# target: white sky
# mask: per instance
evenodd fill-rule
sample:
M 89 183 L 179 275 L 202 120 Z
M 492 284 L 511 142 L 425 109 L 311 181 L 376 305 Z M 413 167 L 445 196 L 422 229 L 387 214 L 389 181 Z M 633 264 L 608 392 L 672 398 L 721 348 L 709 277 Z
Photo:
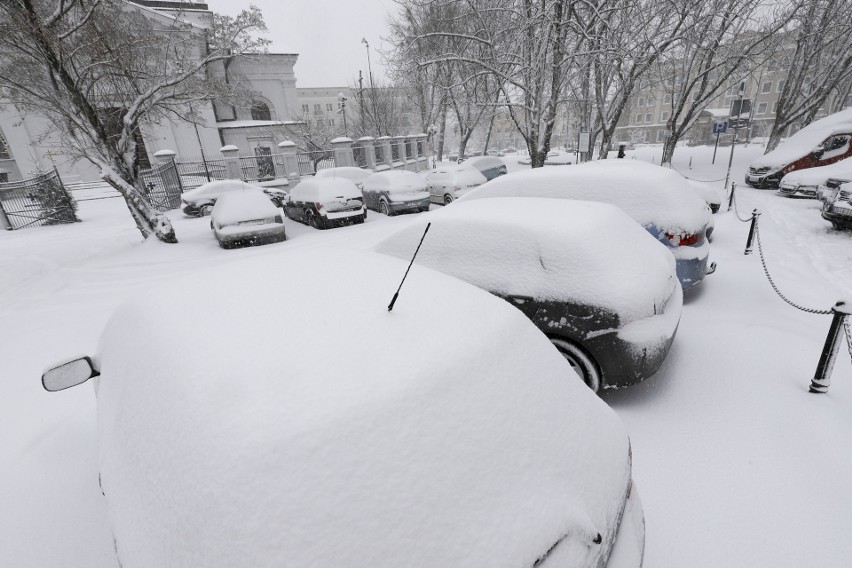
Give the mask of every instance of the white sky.
M 297 87 L 334 87 L 355 84 L 360 69 L 367 82 L 367 50 L 360 40 L 365 37 L 369 43 L 372 68 L 376 80 L 383 76 L 382 56 L 379 50 L 385 49 L 381 38 L 389 33 L 387 28 L 388 12 L 396 9 L 393 0 L 206 0 L 211 11 L 233 16 L 252 3 L 262 10 L 268 29 L 266 37 L 273 41 L 268 51 L 282 53 L 297 53 L 299 58 L 295 67 Z

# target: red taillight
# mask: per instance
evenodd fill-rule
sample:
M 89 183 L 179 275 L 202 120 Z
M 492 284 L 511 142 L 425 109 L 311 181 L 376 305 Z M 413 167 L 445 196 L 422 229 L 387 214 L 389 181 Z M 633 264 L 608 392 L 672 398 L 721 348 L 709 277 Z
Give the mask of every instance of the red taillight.
M 323 203 L 319 202 L 315 202 L 314 204 L 317 211 L 321 210 L 323 207 Z
M 674 234 L 669 232 L 664 232 L 666 238 L 675 246 L 689 246 L 694 245 L 700 241 L 702 236 L 701 233 L 689 235 Z

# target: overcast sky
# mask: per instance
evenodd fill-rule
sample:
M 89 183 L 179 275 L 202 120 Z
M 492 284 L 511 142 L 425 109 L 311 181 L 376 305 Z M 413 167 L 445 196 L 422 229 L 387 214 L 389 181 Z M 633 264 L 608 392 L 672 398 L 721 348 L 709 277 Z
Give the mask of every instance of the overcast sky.
M 382 56 L 378 51 L 386 48 L 380 38 L 388 35 L 387 24 L 388 12 L 396 8 L 393 0 L 207 0 L 210 9 L 221 14 L 234 15 L 251 3 L 262 10 L 268 29 L 267 37 L 271 40 L 270 52 L 297 53 L 299 57 L 295 69 L 297 87 L 340 87 L 355 83 L 360 69 L 367 81 L 367 49 L 361 41 L 362 37 L 368 40 L 373 73 L 376 80 L 383 76 Z

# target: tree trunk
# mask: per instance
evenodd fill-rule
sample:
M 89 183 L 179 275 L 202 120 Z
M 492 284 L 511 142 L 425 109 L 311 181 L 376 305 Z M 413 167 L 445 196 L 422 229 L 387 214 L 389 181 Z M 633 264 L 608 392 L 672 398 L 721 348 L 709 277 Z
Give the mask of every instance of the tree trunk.
M 667 166 L 671 166 L 673 156 L 678 138 L 674 133 L 670 133 L 671 135 L 665 139 L 661 161 L 661 165 Z
M 484 144 L 483 151 L 483 155 L 487 154 L 488 149 L 496 115 L 495 113 L 490 119 L 486 137 Z
M 779 128 L 779 124 L 773 123 L 772 127 L 766 147 L 765 154 L 775 149 L 778 145 L 782 137 L 782 134 L 785 128 Z
M 442 161 L 443 157 L 445 139 L 447 118 L 447 114 L 448 110 L 446 105 L 442 105 L 440 113 L 440 125 L 439 129 L 440 135 L 438 147 L 437 152 L 437 157 L 438 161 Z
M 124 198 L 127 206 L 140 232 L 145 239 L 153 235 L 162 242 L 172 244 L 178 242 L 173 228 L 169 219 L 165 215 L 154 210 L 142 197 L 136 188 L 121 177 L 114 169 L 101 167 L 101 178 L 118 191 Z
M 548 152 L 545 150 L 534 149 L 530 151 L 531 165 L 532 168 L 539 168 L 544 167 Z

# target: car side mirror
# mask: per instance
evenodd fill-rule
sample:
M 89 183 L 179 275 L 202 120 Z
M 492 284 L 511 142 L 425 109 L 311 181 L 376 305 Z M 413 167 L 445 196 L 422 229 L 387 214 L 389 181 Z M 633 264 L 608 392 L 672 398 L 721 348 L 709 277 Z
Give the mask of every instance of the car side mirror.
M 87 355 L 67 362 L 47 370 L 42 374 L 42 382 L 43 388 L 49 392 L 55 392 L 76 386 L 85 382 L 91 378 L 96 377 L 101 374 L 96 370 L 92 361 Z

